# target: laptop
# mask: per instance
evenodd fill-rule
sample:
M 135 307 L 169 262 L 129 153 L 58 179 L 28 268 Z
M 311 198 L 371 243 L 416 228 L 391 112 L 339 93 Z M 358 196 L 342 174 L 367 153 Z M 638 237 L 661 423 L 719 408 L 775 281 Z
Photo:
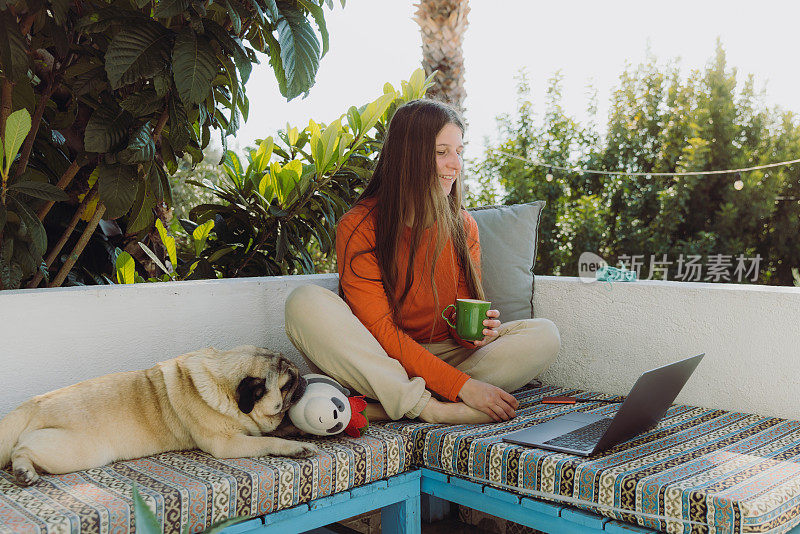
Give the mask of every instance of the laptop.
M 636 436 L 655 426 L 665 414 L 703 357 L 704 353 L 643 373 L 639 378 L 613 418 L 589 413 L 572 413 L 505 435 L 503 441 L 515 444 L 586 456 L 603 451 L 621 442 Z

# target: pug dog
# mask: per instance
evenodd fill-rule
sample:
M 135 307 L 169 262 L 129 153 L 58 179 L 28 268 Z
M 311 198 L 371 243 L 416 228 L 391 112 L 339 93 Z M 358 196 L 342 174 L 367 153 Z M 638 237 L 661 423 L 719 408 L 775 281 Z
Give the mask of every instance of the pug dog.
M 290 407 L 299 400 L 304 391 L 304 382 L 296 365 L 281 355 L 253 346 L 242 346 L 223 352 L 208 348 L 159 363 L 150 369 L 117 373 L 91 379 L 32 398 L 0 420 L 0 469 L 11 462 L 16 480 L 20 485 L 30 485 L 38 480 L 40 472 L 60 474 L 102 466 L 115 461 L 146 456 L 168 451 L 198 448 L 218 458 L 254 457 L 269 455 L 303 458 L 315 455 L 318 451 L 314 445 L 268 435 L 278 427 Z

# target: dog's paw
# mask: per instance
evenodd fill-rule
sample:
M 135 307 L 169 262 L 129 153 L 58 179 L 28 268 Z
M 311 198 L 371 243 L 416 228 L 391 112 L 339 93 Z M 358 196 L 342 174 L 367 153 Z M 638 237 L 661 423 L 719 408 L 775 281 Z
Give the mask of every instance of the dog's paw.
M 32 469 L 22 468 L 16 468 L 14 471 L 15 478 L 18 484 L 24 486 L 28 486 L 33 484 L 38 481 L 40 477 L 36 471 Z
M 309 458 L 315 456 L 320 452 L 318 447 L 310 443 L 298 442 L 293 442 L 291 448 L 286 449 L 285 456 L 296 458 Z

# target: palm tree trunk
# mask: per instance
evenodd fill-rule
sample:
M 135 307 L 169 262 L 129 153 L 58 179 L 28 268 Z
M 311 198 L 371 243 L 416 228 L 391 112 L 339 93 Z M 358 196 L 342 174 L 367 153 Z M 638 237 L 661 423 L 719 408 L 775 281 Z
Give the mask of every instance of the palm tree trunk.
M 450 104 L 463 115 L 463 104 L 466 94 L 464 86 L 464 61 L 462 47 L 464 34 L 468 25 L 467 18 L 470 9 L 467 0 L 420 0 L 414 19 L 420 26 L 421 31 L 423 56 L 422 65 L 427 76 L 436 71 L 435 85 L 428 90 L 427 96 Z

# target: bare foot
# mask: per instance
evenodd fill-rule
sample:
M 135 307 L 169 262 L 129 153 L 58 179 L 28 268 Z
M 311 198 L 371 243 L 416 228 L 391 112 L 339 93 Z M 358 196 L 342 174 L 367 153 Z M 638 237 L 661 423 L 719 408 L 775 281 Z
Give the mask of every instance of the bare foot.
M 441 402 L 431 398 L 418 417 L 426 422 L 433 423 L 460 424 L 466 424 L 489 423 L 493 422 L 490 416 L 480 411 L 470 407 L 462 402 Z
M 383 407 L 380 403 L 368 403 L 364 413 L 370 423 L 374 422 L 387 421 L 391 419 L 386 412 Z

